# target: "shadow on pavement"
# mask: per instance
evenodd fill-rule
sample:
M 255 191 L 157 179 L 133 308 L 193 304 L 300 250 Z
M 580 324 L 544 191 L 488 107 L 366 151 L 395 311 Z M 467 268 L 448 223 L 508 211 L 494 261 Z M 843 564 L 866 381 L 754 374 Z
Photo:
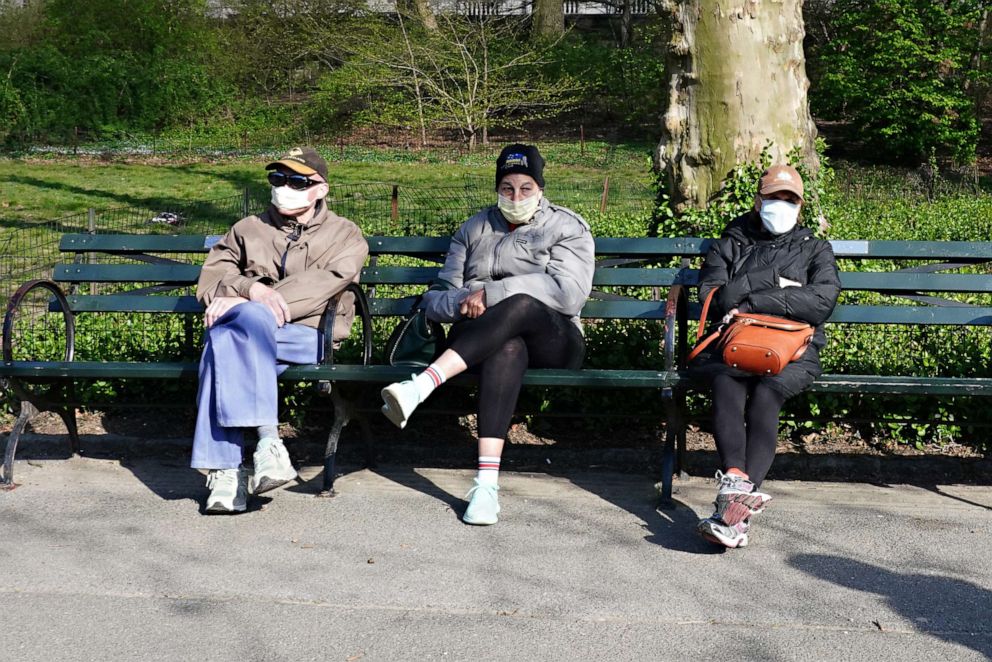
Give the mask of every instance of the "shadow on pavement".
M 877 594 L 885 598 L 890 608 L 912 623 L 921 632 L 948 642 L 970 648 L 988 657 L 992 657 L 992 640 L 987 635 L 989 607 L 992 603 L 992 591 L 963 580 L 941 576 L 895 572 L 874 565 L 843 557 L 819 554 L 802 554 L 791 557 L 789 564 L 812 576 L 858 591 Z

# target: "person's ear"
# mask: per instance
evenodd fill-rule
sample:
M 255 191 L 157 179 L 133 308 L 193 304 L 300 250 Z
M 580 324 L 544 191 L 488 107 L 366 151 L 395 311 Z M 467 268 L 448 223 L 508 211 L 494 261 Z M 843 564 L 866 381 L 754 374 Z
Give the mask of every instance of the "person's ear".
M 755 194 L 754 201 L 754 211 L 760 213 L 762 204 L 762 199 L 760 194 Z

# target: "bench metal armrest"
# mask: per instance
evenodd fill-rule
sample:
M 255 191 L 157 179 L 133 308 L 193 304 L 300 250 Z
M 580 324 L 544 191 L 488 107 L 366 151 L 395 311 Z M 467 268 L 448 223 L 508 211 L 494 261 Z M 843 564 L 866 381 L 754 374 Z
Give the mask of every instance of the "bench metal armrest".
M 5 362 L 13 361 L 13 326 L 19 307 L 30 292 L 36 289 L 48 290 L 57 302 L 65 320 L 66 328 L 66 346 L 63 360 L 72 362 L 74 354 L 74 333 L 75 319 L 65 295 L 60 287 L 54 282 L 48 280 L 36 279 L 28 282 L 19 287 L 8 302 L 4 318 L 2 336 L 2 355 Z
M 688 288 L 682 284 L 674 284 L 669 290 L 666 302 L 665 317 L 664 352 L 665 370 L 669 372 L 685 368 L 685 361 L 687 345 Z
M 362 364 L 366 366 L 370 365 L 372 354 L 372 323 L 369 303 L 366 295 L 361 286 L 355 283 L 349 283 L 342 293 L 351 292 L 355 298 L 356 317 L 360 317 L 362 340 Z M 320 321 L 320 328 L 323 338 L 323 353 L 320 365 L 333 365 L 334 342 L 333 335 L 333 327 L 341 294 L 329 301 Z M 318 388 L 321 393 L 326 394 L 330 393 L 331 386 L 329 381 L 323 380 L 318 382 Z

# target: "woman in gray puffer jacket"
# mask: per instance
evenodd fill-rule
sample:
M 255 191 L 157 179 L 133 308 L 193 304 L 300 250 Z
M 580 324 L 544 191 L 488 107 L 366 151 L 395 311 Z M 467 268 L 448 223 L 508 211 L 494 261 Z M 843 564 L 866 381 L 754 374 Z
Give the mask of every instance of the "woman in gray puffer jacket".
M 433 288 L 423 296 L 428 317 L 437 322 L 452 322 L 446 350 L 420 374 L 407 381 L 392 384 L 383 389 L 383 413 L 402 429 L 418 405 L 446 380 L 472 367 L 479 371 L 479 470 L 463 519 L 468 524 L 489 525 L 498 522 L 498 472 L 503 446 L 526 368 L 579 368 L 586 351 L 578 316 L 591 290 L 594 267 L 594 243 L 588 223 L 579 215 L 544 198 L 543 159 L 535 146 L 515 144 L 503 149 L 497 161 L 495 184 L 499 203 L 472 216 L 455 232 L 439 278 L 448 289 Z
M 819 352 L 826 344 L 823 325 L 835 307 L 840 290 L 838 271 L 831 245 L 797 223 L 803 199 L 803 184 L 799 173 L 791 166 L 773 166 L 760 177 L 754 210 L 733 220 L 710 248 L 700 274 L 699 293 L 701 302 L 717 287 L 710 309 L 718 323 L 726 323 L 736 312 L 768 314 L 805 322 L 815 327 L 814 337 L 801 358 L 787 365 L 778 375 L 754 375 L 725 365 L 718 350 L 701 353 L 690 366 L 695 376 L 709 380 L 712 387 L 714 436 L 723 469 L 716 474 L 719 485 L 714 515 L 699 522 L 698 531 L 709 541 L 733 548 L 746 546 L 751 515 L 760 512 L 772 497 L 758 490 L 773 461 L 777 443 L 779 414 L 785 401 L 809 387 L 820 373 Z

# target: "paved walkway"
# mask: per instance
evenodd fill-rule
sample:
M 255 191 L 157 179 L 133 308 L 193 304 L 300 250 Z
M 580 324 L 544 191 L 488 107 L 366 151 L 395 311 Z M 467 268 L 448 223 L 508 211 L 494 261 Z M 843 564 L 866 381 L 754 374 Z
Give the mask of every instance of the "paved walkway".
M 721 553 L 693 535 L 695 520 L 708 512 L 713 482 L 696 479 L 680 482 L 675 510 L 657 511 L 652 479 L 634 475 L 571 472 L 558 476 L 504 473 L 501 523 L 491 528 L 468 527 L 458 520 L 472 472 L 390 466 L 351 473 L 340 480 L 337 499 L 314 499 L 310 483 L 272 493 L 252 512 L 231 518 L 199 515 L 204 478 L 175 460 L 148 458 L 127 466 L 112 460 L 79 459 L 18 462 L 16 476 L 23 487 L 0 495 L 0 561 L 5 571 L 0 594 L 0 657 L 6 660 L 322 660 L 984 660 L 992 654 L 992 489 L 986 487 L 770 482 L 764 487 L 777 498 L 756 524 L 750 548 Z

